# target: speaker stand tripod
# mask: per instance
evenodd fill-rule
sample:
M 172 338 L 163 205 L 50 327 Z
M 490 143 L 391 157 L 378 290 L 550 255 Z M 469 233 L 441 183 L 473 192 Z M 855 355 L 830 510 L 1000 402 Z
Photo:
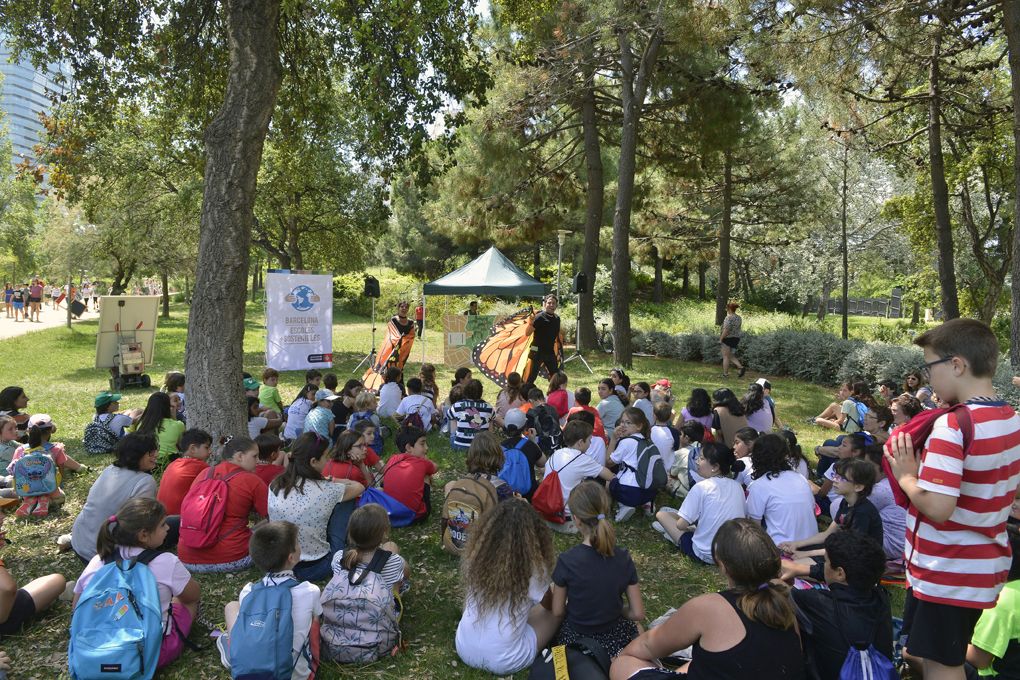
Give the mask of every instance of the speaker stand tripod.
M 581 352 L 575 350 L 573 354 L 563 360 L 562 365 L 564 366 L 569 362 L 576 359 L 580 361 L 591 374 L 594 374 L 593 370 L 585 359 L 580 353 Z M 579 312 L 579 300 L 580 294 L 577 294 L 577 307 L 575 311 L 575 329 L 576 329 Z
M 367 365 L 370 368 L 374 366 L 376 354 L 376 298 L 373 297 L 371 302 L 372 310 L 372 328 L 371 326 L 372 340 L 371 351 L 360 361 L 352 372 L 352 374 L 356 374 L 363 365 Z

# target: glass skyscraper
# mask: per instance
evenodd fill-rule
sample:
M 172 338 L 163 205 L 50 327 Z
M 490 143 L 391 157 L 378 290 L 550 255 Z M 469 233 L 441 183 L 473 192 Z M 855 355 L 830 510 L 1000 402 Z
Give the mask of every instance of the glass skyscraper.
M 37 70 L 27 57 L 11 62 L 12 52 L 6 42 L 6 36 L 0 31 L 0 73 L 2 77 L 0 84 L 0 109 L 4 114 L 4 121 L 13 149 L 13 163 L 20 163 L 23 159 L 35 160 L 35 146 L 41 142 L 44 130 L 38 114 L 50 111 L 52 96 L 62 93 L 62 86 L 53 81 L 57 70 L 52 67 L 44 71 Z

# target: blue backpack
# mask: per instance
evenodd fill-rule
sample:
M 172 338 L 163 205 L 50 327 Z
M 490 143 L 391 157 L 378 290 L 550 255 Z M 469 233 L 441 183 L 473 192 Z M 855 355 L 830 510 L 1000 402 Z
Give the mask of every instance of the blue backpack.
M 848 414 L 848 418 L 854 421 L 860 431 L 864 431 L 864 417 L 870 411 L 867 405 L 855 399 L 850 398 L 855 407 L 856 417 L 855 419 L 852 414 Z M 846 430 L 845 423 L 843 429 Z
M 68 666 L 73 680 L 144 680 L 151 679 L 156 671 L 163 637 L 162 610 L 155 577 L 146 565 L 161 552 L 156 550 L 146 550 L 132 559 L 107 558 L 105 565 L 95 573 L 82 593 L 72 615 L 68 653 Z
M 839 623 L 840 619 L 838 605 L 835 609 L 837 627 L 848 646 L 848 651 L 840 671 L 839 680 L 899 680 L 900 676 L 893 663 L 874 647 L 873 642 L 851 641 Z M 875 639 L 879 621 L 875 621 L 870 635 L 869 640 Z
M 57 487 L 56 474 L 56 465 L 48 452 L 54 446 L 47 442 L 43 446 L 27 450 L 24 455 L 15 462 L 13 471 L 15 491 L 19 497 L 32 497 L 48 495 L 56 491 Z
M 522 495 L 526 495 L 531 492 L 532 480 L 531 474 L 532 472 L 531 465 L 522 450 L 524 444 L 530 440 L 522 436 L 518 443 L 513 447 L 509 448 L 504 447 L 505 462 L 497 477 L 503 480 L 516 492 Z
M 358 507 L 370 503 L 374 503 L 383 507 L 386 511 L 392 527 L 402 527 L 410 525 L 416 518 L 416 512 L 380 489 L 369 487 L 360 496 L 357 503 Z
M 229 635 L 229 650 L 231 677 L 237 680 L 289 680 L 299 658 L 292 653 L 293 629 L 291 589 L 300 583 L 295 579 L 289 578 L 273 585 L 267 585 L 261 580 L 254 584 L 251 590 L 241 603 L 237 620 Z M 311 663 L 310 642 L 307 640 L 301 652 Z

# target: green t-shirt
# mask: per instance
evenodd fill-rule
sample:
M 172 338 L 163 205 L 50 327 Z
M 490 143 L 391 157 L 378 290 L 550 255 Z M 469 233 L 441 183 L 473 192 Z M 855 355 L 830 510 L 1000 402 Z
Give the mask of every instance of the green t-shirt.
M 283 406 L 281 397 L 276 386 L 270 386 L 262 383 L 259 388 L 259 400 L 260 406 L 274 409 L 279 413 L 283 414 Z
M 163 419 L 161 423 L 161 429 L 157 434 L 159 445 L 159 449 L 161 456 L 168 456 L 178 452 L 177 444 L 181 436 L 185 430 L 185 424 L 179 420 L 173 419 Z
M 976 625 L 972 638 L 971 643 L 994 656 L 995 660 L 990 668 L 979 670 L 981 677 L 995 677 L 1001 672 L 1020 667 L 1020 659 L 1013 657 L 1017 650 L 1017 642 L 1020 638 L 1020 581 L 1011 581 L 1005 585 L 999 596 L 995 607 L 983 611 Z M 1007 659 L 1007 649 L 1010 653 Z

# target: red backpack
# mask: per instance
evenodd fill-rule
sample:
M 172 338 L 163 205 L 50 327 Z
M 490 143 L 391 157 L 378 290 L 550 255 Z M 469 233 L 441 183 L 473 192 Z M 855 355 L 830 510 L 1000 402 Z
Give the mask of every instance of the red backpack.
M 210 547 L 223 537 L 243 527 L 239 526 L 221 535 L 220 531 L 225 517 L 229 488 L 227 482 L 232 478 L 245 470 L 238 469 L 222 477 L 215 476 L 215 468 L 210 468 L 206 476 L 191 487 L 182 501 L 180 516 L 180 544 L 193 549 L 201 549 Z M 246 521 L 242 526 L 248 526 Z
M 961 431 L 963 442 L 963 453 L 966 455 L 974 439 L 974 425 L 970 411 L 965 404 L 956 404 L 949 407 L 923 411 L 906 423 L 895 428 L 884 446 L 885 452 L 891 456 L 891 442 L 900 434 L 909 434 L 915 449 L 915 455 L 919 455 L 932 432 L 935 421 L 941 416 L 951 412 L 956 413 L 957 423 Z M 882 468 L 889 482 L 896 503 L 901 507 L 906 508 L 910 505 L 910 501 L 893 474 L 887 456 L 882 456 Z
M 576 457 L 569 461 L 558 471 L 553 468 L 538 486 L 532 497 L 532 507 L 547 521 L 558 524 L 566 524 L 565 504 L 563 498 L 563 492 L 558 473 L 585 454 L 580 452 Z

